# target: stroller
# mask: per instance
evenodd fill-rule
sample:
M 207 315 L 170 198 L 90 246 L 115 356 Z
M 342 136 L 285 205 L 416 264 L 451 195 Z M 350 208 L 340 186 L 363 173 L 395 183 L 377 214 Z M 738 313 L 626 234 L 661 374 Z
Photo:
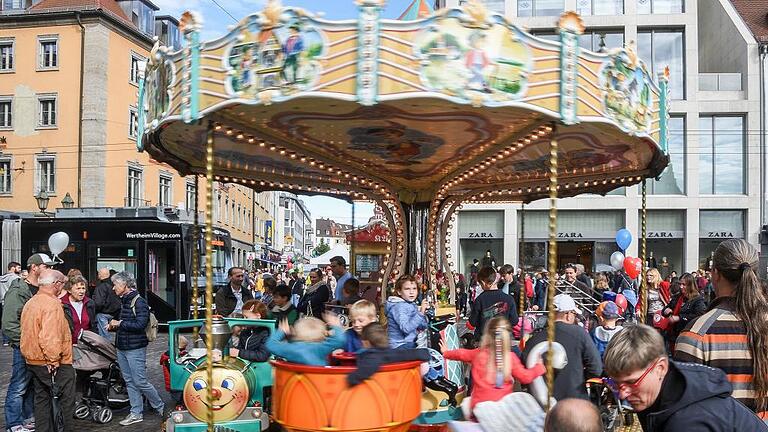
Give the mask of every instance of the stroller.
M 117 363 L 117 352 L 115 346 L 94 332 L 84 330 L 78 339 L 78 344 L 73 347 L 74 361 L 73 366 L 79 376 L 87 376 L 87 385 L 83 391 L 82 398 L 76 404 L 74 414 L 75 418 L 83 420 L 91 417 L 93 421 L 103 424 L 109 423 L 113 417 L 112 409 L 120 409 L 129 405 L 129 399 L 126 386 Z

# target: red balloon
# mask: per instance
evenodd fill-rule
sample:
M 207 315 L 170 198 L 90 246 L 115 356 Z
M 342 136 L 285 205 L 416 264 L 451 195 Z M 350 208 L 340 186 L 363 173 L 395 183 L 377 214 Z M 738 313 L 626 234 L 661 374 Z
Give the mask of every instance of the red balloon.
M 642 270 L 642 260 L 638 258 L 630 257 L 626 257 L 623 263 L 624 269 L 629 276 L 633 279 L 637 278 L 640 274 Z
M 628 305 L 627 300 L 623 295 L 624 294 L 617 294 L 614 302 L 615 302 L 619 309 L 620 316 L 621 315 L 623 315 Z

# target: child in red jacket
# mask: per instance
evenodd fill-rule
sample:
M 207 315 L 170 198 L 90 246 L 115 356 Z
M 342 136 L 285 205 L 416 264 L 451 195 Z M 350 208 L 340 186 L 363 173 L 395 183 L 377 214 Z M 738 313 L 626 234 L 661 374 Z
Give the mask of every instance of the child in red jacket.
M 165 383 L 165 388 L 171 395 L 177 405 L 182 404 L 183 395 L 183 391 L 171 391 L 170 384 L 170 355 L 168 351 L 165 351 L 160 358 L 160 365 L 162 366 Z M 187 353 L 188 340 L 183 336 L 179 334 L 177 344 L 179 353 L 177 357 L 184 357 Z
M 514 378 L 518 380 L 523 384 L 529 384 L 547 371 L 541 362 L 531 369 L 526 369 L 516 355 L 511 352 L 511 339 L 510 334 L 512 327 L 506 317 L 498 316 L 488 321 L 478 349 L 464 349 L 448 350 L 445 341 L 441 341 L 440 346 L 445 359 L 471 363 L 471 374 L 473 385 L 473 391 L 470 403 L 470 413 L 479 402 L 497 401 L 513 391 Z

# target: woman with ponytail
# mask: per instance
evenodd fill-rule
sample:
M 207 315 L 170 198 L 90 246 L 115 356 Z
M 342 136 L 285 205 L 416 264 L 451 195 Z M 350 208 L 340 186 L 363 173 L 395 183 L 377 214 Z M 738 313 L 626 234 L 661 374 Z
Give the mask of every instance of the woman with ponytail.
M 489 401 L 496 402 L 512 392 L 514 380 L 518 380 L 523 384 L 530 384 L 536 378 L 544 374 L 546 370 L 543 364 L 539 363 L 531 369 L 526 369 L 516 355 L 511 352 L 511 335 L 512 327 L 508 319 L 502 316 L 491 318 L 487 323 L 481 339 L 479 348 L 470 350 L 465 349 L 448 350 L 444 340 L 440 342 L 442 353 L 445 359 L 471 363 L 471 376 L 473 384 L 473 391 L 470 403 L 470 412 L 478 403 Z
M 768 351 L 768 299 L 757 276 L 759 258 L 757 250 L 743 239 L 731 239 L 723 242 L 715 249 L 711 274 L 716 297 L 707 313 L 688 325 L 678 338 L 674 356 L 675 360 L 702 364 L 722 369 L 733 387 L 733 397 L 739 400 L 765 420 L 768 416 Z

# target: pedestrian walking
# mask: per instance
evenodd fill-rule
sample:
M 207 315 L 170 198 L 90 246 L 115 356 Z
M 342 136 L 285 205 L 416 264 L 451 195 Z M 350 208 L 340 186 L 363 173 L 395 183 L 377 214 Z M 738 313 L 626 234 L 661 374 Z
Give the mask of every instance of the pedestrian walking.
M 134 277 L 129 272 L 119 272 L 112 276 L 112 280 L 115 293 L 120 297 L 122 306 L 119 320 L 113 320 L 109 322 L 110 329 L 117 331 L 115 344 L 117 348 L 118 362 L 127 387 L 130 403 L 130 414 L 119 423 L 125 426 L 143 421 L 143 412 L 144 408 L 142 396 L 146 397 L 152 409 L 161 416 L 164 414 L 164 405 L 157 391 L 147 378 L 146 371 L 146 348 L 148 344 L 146 333 L 146 328 L 149 321 L 149 307 L 145 300 L 139 295 Z
M 3 333 L 9 340 L 13 351 L 12 368 L 11 376 L 6 394 L 5 415 L 6 429 L 15 432 L 25 432 L 34 430 L 34 419 L 33 414 L 34 396 L 30 388 L 31 375 L 20 349 L 21 333 L 21 316 L 23 307 L 38 291 L 38 278 L 41 272 L 54 263 L 46 254 L 34 254 L 27 259 L 27 276 L 13 280 L 5 296 L 4 313 L 2 319 L 2 327 Z
M 626 399 L 638 415 L 643 431 L 648 432 L 704 431 L 715 432 L 748 431 L 753 432 L 768 431 L 768 426 L 746 407 L 731 396 L 732 387 L 722 370 L 696 364 L 675 362 L 668 359 L 661 335 L 651 327 L 641 324 L 627 327 L 613 338 L 607 348 L 605 358 L 606 373 L 613 380 L 620 399 Z
M 340 256 L 335 256 L 330 259 L 330 266 L 334 277 L 336 281 L 336 285 L 333 292 L 335 300 L 343 300 L 343 288 L 345 281 L 354 277 L 347 271 L 347 264 L 345 259 Z
M 757 273 L 759 259 L 757 250 L 744 240 L 726 240 L 715 249 L 711 276 L 716 296 L 709 311 L 691 323 L 679 336 L 674 354 L 675 360 L 697 363 L 721 369 L 725 372 L 733 388 L 733 397 L 739 400 L 765 420 L 768 416 L 768 297 L 762 288 Z
M 6 274 L 0 276 L 0 321 L 2 318 L 5 294 L 13 281 L 20 278 L 21 268 L 21 264 L 13 261 L 8 264 L 7 268 L 8 270 Z M 2 337 L 3 346 L 10 346 L 10 340 L 3 334 Z
M 21 316 L 21 335 L 20 350 L 25 359 L 34 384 L 34 410 L 36 422 L 35 432 L 62 432 L 55 423 L 54 404 L 57 398 L 63 422 L 63 432 L 73 431 L 73 418 L 75 399 L 75 373 L 73 365 L 71 333 L 62 307 L 58 298 L 66 281 L 65 275 L 55 270 L 46 269 L 41 272 L 38 280 L 39 288 L 36 294 L 25 304 Z
M 591 338 L 583 328 L 576 324 L 576 317 L 582 313 L 571 296 L 567 294 L 560 294 L 554 297 L 553 305 L 556 311 L 555 323 L 551 323 L 547 325 L 555 325 L 555 341 L 559 343 L 564 347 L 568 361 L 566 366 L 557 373 L 554 382 L 554 398 L 558 400 L 569 398 L 587 398 L 585 383 L 587 379 L 601 376 L 603 367 L 599 352 Z M 523 363 L 526 364 L 527 358 L 532 348 L 538 344 L 547 340 L 548 329 L 544 328 L 535 332 L 527 342 L 523 355 Z
M 109 322 L 119 316 L 121 308 L 121 303 L 120 299 L 114 292 L 111 277 L 114 273 L 107 268 L 103 268 L 98 271 L 99 281 L 93 292 L 93 299 L 96 315 L 96 322 L 92 325 L 97 328 L 98 334 L 111 342 L 112 338 L 107 328 Z

